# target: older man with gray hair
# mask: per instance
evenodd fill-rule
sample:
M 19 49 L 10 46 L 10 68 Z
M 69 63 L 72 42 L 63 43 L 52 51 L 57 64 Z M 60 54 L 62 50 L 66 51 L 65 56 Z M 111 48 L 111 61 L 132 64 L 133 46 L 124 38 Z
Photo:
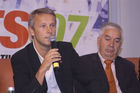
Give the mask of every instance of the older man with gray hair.
M 87 93 L 140 93 L 140 85 L 136 75 L 135 68 L 133 63 L 117 55 L 119 55 L 119 54 L 122 42 L 122 31 L 121 27 L 117 24 L 113 23 L 106 23 L 101 27 L 98 38 L 97 39 L 98 53 L 89 54 L 87 55 L 81 56 L 82 64 L 85 68 L 85 73 L 86 71 L 88 76 L 89 74 L 90 80 L 88 78 L 91 87 L 94 87 Z

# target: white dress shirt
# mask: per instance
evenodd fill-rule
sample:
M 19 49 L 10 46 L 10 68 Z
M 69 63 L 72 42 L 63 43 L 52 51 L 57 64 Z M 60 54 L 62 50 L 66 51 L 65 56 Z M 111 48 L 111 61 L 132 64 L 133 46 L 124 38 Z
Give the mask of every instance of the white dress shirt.
M 50 68 L 45 74 L 45 78 L 47 82 L 48 90 L 46 93 L 61 93 L 61 92 L 57 83 L 56 80 L 53 68 L 52 64 Z M 44 59 L 38 52 L 33 43 L 34 48 L 38 55 L 39 59 L 41 63 L 41 65 Z
M 122 92 L 118 83 L 118 81 L 116 75 L 115 62 L 115 61 L 114 59 L 111 65 L 111 67 L 115 81 L 116 86 L 117 90 L 117 93 L 122 93 Z M 105 71 L 106 64 L 104 63 L 105 59 L 103 58 L 99 52 L 98 53 L 98 54 L 101 60 L 101 62 L 103 66 L 103 67 Z

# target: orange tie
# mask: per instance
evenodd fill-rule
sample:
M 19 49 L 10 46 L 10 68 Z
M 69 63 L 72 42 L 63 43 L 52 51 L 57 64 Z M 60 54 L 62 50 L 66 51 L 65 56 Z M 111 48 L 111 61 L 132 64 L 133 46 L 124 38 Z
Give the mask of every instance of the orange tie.
M 109 93 L 117 93 L 117 91 L 114 78 L 112 71 L 111 66 L 112 61 L 110 60 L 106 60 L 105 63 L 106 63 L 106 67 L 105 70 L 109 84 Z

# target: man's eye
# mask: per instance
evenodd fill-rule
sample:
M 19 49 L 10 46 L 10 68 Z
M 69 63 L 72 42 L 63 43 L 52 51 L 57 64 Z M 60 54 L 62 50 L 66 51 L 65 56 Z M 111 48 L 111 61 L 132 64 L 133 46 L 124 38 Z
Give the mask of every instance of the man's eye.
M 45 28 L 46 25 L 42 25 L 39 27 Z
M 120 39 L 115 39 L 115 42 L 118 43 L 120 42 Z
M 50 24 L 50 27 L 53 28 L 57 25 L 54 24 Z
M 105 37 L 105 40 L 109 41 L 110 39 L 110 37 Z

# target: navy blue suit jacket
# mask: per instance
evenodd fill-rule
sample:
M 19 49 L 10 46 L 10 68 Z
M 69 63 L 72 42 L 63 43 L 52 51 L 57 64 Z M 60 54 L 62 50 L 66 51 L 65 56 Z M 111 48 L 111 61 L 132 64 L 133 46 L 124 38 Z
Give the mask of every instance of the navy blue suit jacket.
M 84 68 L 85 74 L 90 78 L 84 77 L 87 78 L 87 81 L 85 81 L 85 86 L 87 83 L 87 89 L 89 89 L 88 93 L 109 93 L 109 86 L 105 72 L 100 59 L 97 53 L 93 53 L 95 54 L 90 54 L 82 56 L 81 57 L 82 62 L 81 66 L 85 67 Z M 133 63 L 125 59 L 118 56 L 115 60 L 116 76 L 118 80 L 119 85 L 122 92 L 123 93 L 140 93 L 140 85 L 136 75 L 135 68 Z M 84 78 L 83 79 L 84 81 Z
M 33 47 L 33 44 L 31 43 L 28 45 L 23 49 L 17 52 L 13 55 L 11 59 L 14 76 L 15 92 L 18 93 L 46 93 L 47 89 L 47 84 L 45 79 L 44 78 L 43 86 L 41 86 L 35 77 L 35 75 L 37 72 L 41 64 L 40 62 L 37 54 Z M 56 80 L 60 89 L 62 93 L 73 93 L 73 72 L 74 64 L 77 62 L 79 62 L 79 57 L 78 55 L 72 46 L 72 44 L 71 43 L 61 42 L 57 42 L 57 46 L 62 57 L 62 63 L 60 63 L 60 66 L 58 71 L 54 71 L 55 73 Z

